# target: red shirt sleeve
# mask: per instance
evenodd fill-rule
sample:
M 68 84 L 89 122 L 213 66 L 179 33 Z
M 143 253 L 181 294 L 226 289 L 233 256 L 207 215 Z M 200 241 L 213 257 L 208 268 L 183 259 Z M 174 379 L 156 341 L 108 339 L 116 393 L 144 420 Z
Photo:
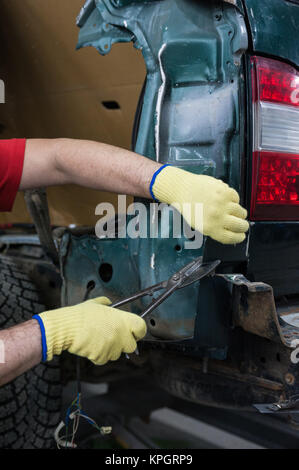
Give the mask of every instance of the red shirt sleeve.
M 23 170 L 24 158 L 26 143 L 26 139 L 13 139 L 9 140 L 0 140 L 0 212 L 11 211 L 19 188 Z

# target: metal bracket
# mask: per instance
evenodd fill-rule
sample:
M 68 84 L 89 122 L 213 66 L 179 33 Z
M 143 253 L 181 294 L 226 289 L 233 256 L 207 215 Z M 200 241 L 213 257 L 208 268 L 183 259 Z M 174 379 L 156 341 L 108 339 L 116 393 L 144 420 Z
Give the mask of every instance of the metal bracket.
M 86 2 L 81 9 L 76 21 L 76 24 L 78 27 L 82 27 L 88 17 L 91 13 L 95 7 L 95 0 L 87 0 Z
M 261 282 L 250 282 L 242 275 L 233 274 L 235 275 L 219 275 L 232 285 L 233 309 L 233 315 L 234 325 L 239 327 L 248 332 L 256 335 L 282 344 L 289 348 L 292 348 L 292 340 L 299 339 L 299 328 L 289 324 L 277 313 L 272 286 Z M 261 310 L 261 304 L 263 307 Z
M 297 408 L 287 407 L 283 407 L 282 404 L 278 403 L 274 403 L 270 404 L 254 404 L 253 406 L 262 414 L 291 414 L 289 413 L 295 414 L 299 414 L 299 409 Z
M 46 190 L 42 189 L 37 190 L 29 190 L 25 191 L 25 201 L 29 212 L 32 218 L 36 228 L 41 244 L 44 249 L 46 253 L 51 259 L 55 265 L 59 265 L 59 259 L 57 250 L 52 236 L 50 219 L 47 198 Z

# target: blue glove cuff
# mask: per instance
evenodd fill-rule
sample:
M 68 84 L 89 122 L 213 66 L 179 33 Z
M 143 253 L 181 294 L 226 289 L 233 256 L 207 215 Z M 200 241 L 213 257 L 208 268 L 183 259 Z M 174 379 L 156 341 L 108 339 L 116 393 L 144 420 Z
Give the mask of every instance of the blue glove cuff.
M 153 200 L 157 202 L 159 202 L 156 198 L 153 192 L 153 187 L 157 177 L 159 174 L 165 167 L 170 166 L 170 164 L 165 164 L 156 171 L 153 176 L 151 181 L 149 190 Z
M 40 328 L 41 332 L 42 344 L 42 361 L 45 362 L 47 361 L 47 345 L 45 329 L 43 322 L 40 316 L 38 315 L 34 315 L 32 318 L 38 321 Z

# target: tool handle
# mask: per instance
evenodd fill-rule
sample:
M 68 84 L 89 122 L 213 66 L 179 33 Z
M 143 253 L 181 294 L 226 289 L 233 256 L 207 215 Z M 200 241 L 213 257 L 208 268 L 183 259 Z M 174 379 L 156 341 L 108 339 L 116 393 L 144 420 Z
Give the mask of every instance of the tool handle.
M 167 283 L 167 282 L 164 281 L 149 288 L 147 288 L 124 299 L 117 301 L 110 306 L 113 308 L 118 308 L 128 303 L 132 302 L 141 298 L 145 296 L 151 296 L 156 292 L 165 288 Z
M 172 293 L 178 289 L 178 286 L 175 284 L 170 288 L 166 290 L 158 297 L 151 302 L 151 303 L 144 311 L 140 316 L 143 318 L 154 310 L 169 297 Z

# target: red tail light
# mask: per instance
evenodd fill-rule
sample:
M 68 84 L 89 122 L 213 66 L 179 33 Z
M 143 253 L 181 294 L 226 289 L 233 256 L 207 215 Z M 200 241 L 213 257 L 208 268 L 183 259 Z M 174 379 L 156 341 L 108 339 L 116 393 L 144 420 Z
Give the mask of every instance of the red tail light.
M 252 71 L 253 102 L 254 146 L 252 176 L 251 220 L 299 220 L 299 74 L 293 67 L 275 60 L 258 57 L 252 57 L 251 61 Z

